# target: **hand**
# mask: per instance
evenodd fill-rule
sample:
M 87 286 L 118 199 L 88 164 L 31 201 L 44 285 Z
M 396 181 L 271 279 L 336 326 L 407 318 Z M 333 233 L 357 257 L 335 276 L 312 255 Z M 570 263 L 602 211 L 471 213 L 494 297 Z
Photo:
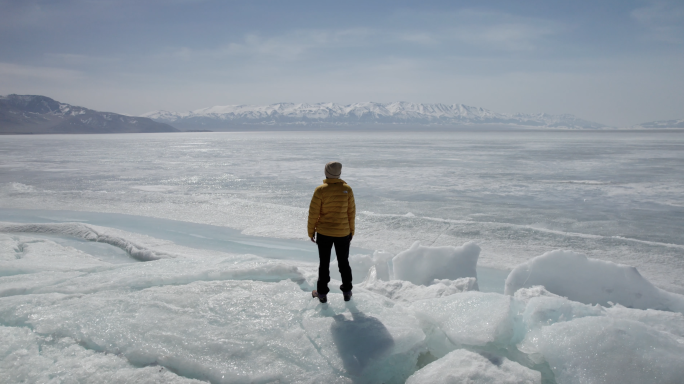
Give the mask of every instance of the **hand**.
M 349 237 L 349 241 L 351 242 L 353 238 L 353 234 L 350 234 Z
M 315 239 L 315 235 L 310 238 L 313 243 L 316 243 Z

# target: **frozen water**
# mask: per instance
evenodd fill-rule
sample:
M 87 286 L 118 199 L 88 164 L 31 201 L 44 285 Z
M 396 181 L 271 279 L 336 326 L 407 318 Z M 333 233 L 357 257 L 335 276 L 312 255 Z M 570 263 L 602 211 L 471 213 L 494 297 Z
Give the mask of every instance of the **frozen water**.
M 281 239 L 260 237 L 245 235 L 236 230 L 225 227 L 180 221 L 120 214 L 70 211 L 0 209 L 0 216 L 3 220 L 18 223 L 71 223 L 78 222 L 119 229 L 131 233 L 149 236 L 189 247 L 219 251 L 229 250 L 235 253 L 248 253 L 271 258 L 290 259 L 317 261 L 317 248 L 306 242 Z M 363 249 L 352 247 L 352 252 L 361 253 L 373 253 Z
M 679 134 L 538 132 L 534 133 L 306 134 L 304 133 L 4 137 L 0 144 L 0 320 L 0 382 L 192 382 L 198 379 L 214 383 L 265 382 L 400 383 L 427 375 L 466 377 L 476 366 L 482 382 L 520 382 L 541 375 L 544 383 L 682 382 L 684 315 L 678 312 L 671 291 L 683 292 L 684 174 L 684 138 Z M 354 188 L 359 210 L 352 260 L 356 285 L 353 301 L 345 303 L 334 283 L 326 306 L 309 296 L 316 282 L 316 247 L 305 239 L 304 225 L 311 192 L 322 178 L 321 167 L 331 156 L 345 164 L 345 179 Z M 460 253 L 469 262 L 456 269 L 429 267 L 415 261 L 429 254 L 456 255 L 455 248 L 472 240 L 479 251 Z M 554 249 L 565 249 L 573 255 L 561 274 L 554 258 L 529 259 Z M 509 294 L 504 296 L 504 280 L 512 268 Z
M 430 330 L 428 337 L 428 344 L 436 356 L 440 356 L 457 347 L 466 345 L 470 346 L 507 345 L 513 337 L 514 328 L 513 315 L 513 299 L 502 294 L 474 292 L 470 291 L 441 298 L 417 301 L 411 305 L 417 316 L 424 323 L 424 327 Z
M 367 278 L 359 287 L 384 296 L 392 300 L 397 301 L 410 303 L 418 300 L 443 297 L 466 291 L 477 290 L 477 281 L 475 277 L 462 278 L 455 280 L 434 280 L 429 286 L 416 285 L 408 281 L 398 280 L 385 281 L 378 278 L 375 268 L 373 265 Z
M 104 243 L 99 243 L 69 236 L 45 234 L 47 235 L 31 234 L 31 238 L 36 239 L 49 240 L 65 247 L 71 247 L 77 249 L 98 259 L 105 262 L 117 264 L 122 263 L 134 263 L 139 261 L 131 257 L 126 251 L 114 246 Z
M 127 384 L 131 383 L 142 384 L 200 384 L 201 381 L 183 378 L 161 366 L 137 367 L 133 365 L 122 356 L 100 353 L 85 348 L 71 338 L 55 338 L 51 336 L 42 336 L 33 332 L 27 328 L 8 327 L 0 326 L 0 338 L 4 342 L 0 343 L 0 381 L 4 383 L 57 383 L 82 382 Z
M 152 251 L 130 240 L 124 239 L 118 236 L 109 233 L 105 233 L 99 228 L 95 226 L 78 223 L 32 224 L 22 224 L 4 223 L 0 222 L 0 232 L 29 233 L 67 235 L 85 240 L 109 244 L 123 250 L 132 257 L 141 261 L 146 261 L 177 257 L 177 255 L 164 252 Z M 21 244 L 17 246 L 23 247 Z
M 469 242 L 460 247 L 447 246 L 439 247 L 431 247 L 421 246 L 418 241 L 408 249 L 398 254 L 392 259 L 394 279 L 409 281 L 419 285 L 428 285 L 436 279 L 454 279 L 469 277 L 477 277 L 476 265 L 481 248 L 473 242 Z
M 606 309 L 606 314 L 611 317 L 637 321 L 645 324 L 657 330 L 671 334 L 675 339 L 684 345 L 684 315 L 680 313 L 676 313 L 653 310 L 645 310 L 632 309 L 617 305 Z
M 535 345 L 548 363 L 555 376 L 557 383 L 561 384 L 580 383 L 681 383 L 684 376 L 684 345 L 672 339 L 667 333 L 661 332 L 636 321 L 599 317 L 585 317 L 570 321 L 557 323 L 542 328 L 528 343 Z
M 634 383 L 653 382 L 674 383 L 681 382 L 682 373 L 681 362 L 684 345 L 681 341 L 684 319 L 683 314 L 650 310 L 629 309 L 619 306 L 606 308 L 578 303 L 552 294 L 540 287 L 519 290 L 515 296 L 519 306 L 525 304 L 519 324 L 524 328 L 524 337 L 516 347 L 534 362 L 548 364 L 554 375 L 557 383 Z M 512 342 L 517 342 L 521 338 L 515 337 Z
M 353 187 L 358 201 L 358 230 L 353 245 L 372 250 L 383 249 L 396 254 L 417 241 L 430 246 L 460 245 L 473 240 L 482 247 L 479 264 L 508 270 L 532 257 L 554 249 L 569 249 L 596 258 L 634 266 L 656 286 L 684 293 L 683 272 L 684 184 L 684 136 L 679 133 L 603 132 L 536 132 L 362 133 L 271 132 L 267 133 L 200 133 L 137 135 L 4 136 L 0 144 L 0 208 L 55 209 L 129 214 L 234 228 L 246 235 L 305 239 L 306 212 L 313 188 L 322 181 L 322 165 L 334 157 L 345 165 L 344 179 Z M 208 237 L 207 246 L 220 246 L 201 230 L 177 235 L 190 238 L 192 234 Z M 0 213 L 0 221 L 13 221 Z M 117 227 L 111 224 L 91 222 L 98 225 Z
M 0 241 L 14 254 L 17 244 L 28 244 L 23 251 L 32 256 L 4 259 L 3 269 L 27 263 L 35 269 L 0 278 L 0 331 L 8 345 L 0 350 L 0 377 L 13 381 L 41 382 L 46 377 L 91 381 L 90 377 L 117 382 L 180 382 L 196 379 L 217 383 L 280 381 L 284 382 L 401 383 L 417 371 L 413 380 L 447 370 L 455 377 L 465 377 L 475 370 L 482 373 L 480 380 L 526 380 L 543 374 L 547 383 L 577 382 L 578 374 L 592 382 L 622 378 L 622 371 L 597 372 L 599 364 L 582 360 L 583 354 L 596 352 L 610 368 L 629 361 L 635 371 L 658 372 L 665 382 L 679 373 L 677 357 L 662 358 L 659 353 L 678 353 L 684 333 L 684 316 L 679 313 L 586 305 L 555 295 L 540 287 L 518 289 L 514 296 L 472 291 L 475 279 L 435 280 L 428 286 L 417 286 L 405 280 L 379 280 L 372 264 L 367 280 L 357 287 L 353 301 L 345 304 L 336 289 L 325 306 L 311 299 L 309 292 L 316 280 L 316 264 L 294 260 L 279 260 L 184 247 L 147 236 L 89 224 L 21 227 L 28 229 L 57 229 L 118 239 L 121 244 L 136 243 L 141 250 L 176 255 L 147 262 L 111 263 L 62 244 L 28 234 L 0 234 Z M 587 326 L 597 339 L 608 339 L 595 349 L 580 335 Z M 623 357 L 615 351 L 643 340 L 646 349 L 636 349 Z M 483 355 L 475 355 L 449 352 L 463 348 L 481 348 Z M 597 319 L 591 324 L 580 323 L 574 328 L 556 327 L 588 318 Z M 560 337 L 570 344 L 556 348 Z M 436 361 L 419 370 L 425 362 Z
M 59 282 L 43 280 L 43 286 L 32 290 L 33 295 L 17 294 L 0 300 L 0 323 L 14 327 L 28 327 L 42 337 L 72 340 L 92 351 L 111 353 L 122 357 L 135 367 L 163 366 L 183 376 L 220 383 L 273 381 L 290 382 L 402 382 L 413 371 L 419 354 L 424 351 L 422 330 L 405 308 L 387 305 L 382 297 L 358 292 L 352 306 L 318 306 L 294 280 L 305 283 L 295 267 L 266 260 L 239 260 L 230 257 L 222 259 L 166 259 L 139 265 L 119 265 L 106 270 L 94 271 Z
M 521 288 L 539 285 L 543 286 L 552 293 L 563 296 L 575 301 L 592 304 L 597 303 L 605 306 L 609 303 L 617 303 L 631 308 L 648 309 L 655 309 L 684 312 L 684 296 L 664 291 L 656 287 L 640 275 L 635 267 L 617 264 L 609 261 L 590 259 L 584 255 L 569 251 L 556 251 L 545 253 L 513 269 L 506 281 L 505 294 L 513 294 Z
M 421 384 L 425 383 L 438 384 L 459 384 L 463 383 L 480 384 L 541 384 L 541 374 L 505 358 L 489 354 L 480 354 L 464 350 L 455 350 L 444 357 L 430 364 L 413 374 L 405 383 L 410 384 Z

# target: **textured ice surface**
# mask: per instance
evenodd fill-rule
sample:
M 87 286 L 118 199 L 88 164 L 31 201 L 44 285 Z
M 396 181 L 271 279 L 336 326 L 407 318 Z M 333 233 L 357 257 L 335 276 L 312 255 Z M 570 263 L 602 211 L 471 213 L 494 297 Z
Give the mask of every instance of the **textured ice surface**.
M 507 270 L 553 249 L 568 249 L 593 259 L 634 266 L 657 287 L 683 293 L 684 175 L 680 171 L 684 155 L 682 134 L 630 133 L 450 133 L 382 134 L 356 133 L 203 134 L 36 137 L 4 137 L 0 144 L 0 221 L 82 223 L 66 225 L 2 229 L 0 263 L 1 381 L 170 382 L 202 378 L 214 383 L 229 382 L 400 382 L 431 361 L 463 347 L 505 358 L 542 373 L 545 383 L 653 382 L 644 377 L 650 372 L 661 383 L 680 376 L 684 322 L 681 313 L 639 309 L 634 304 L 606 298 L 598 305 L 569 300 L 563 292 L 535 287 L 519 289 L 514 296 L 475 292 L 455 292 L 463 280 L 433 282 L 435 270 L 417 270 L 426 287 L 395 279 L 391 257 L 417 241 L 430 246 L 457 246 L 473 240 L 481 247 L 477 263 Z M 345 179 L 354 189 L 359 209 L 353 246 L 388 251 L 354 259 L 356 281 L 375 269 L 376 283 L 364 290 L 361 283 L 347 306 L 334 288 L 326 309 L 309 297 L 316 278 L 315 246 L 305 240 L 305 221 L 312 190 L 323 179 L 322 167 L 331 156 L 345 164 Z M 75 236 L 101 246 L 113 246 L 139 258 L 116 264 L 117 254 L 102 258 L 97 249 L 78 248 L 53 236 Z M 9 209 L 31 209 L 36 219 L 27 221 L 8 218 Z M 646 286 L 628 278 L 626 293 L 648 293 Z M 598 288 L 593 282 L 566 286 L 573 292 Z M 290 243 L 247 235 L 292 239 Z M 256 251 L 273 260 L 247 255 Z M 178 219 L 189 225 L 170 225 Z
M 448 279 L 453 280 L 466 277 L 477 277 L 476 265 L 481 248 L 477 244 L 470 242 L 458 247 L 449 246 L 437 247 L 421 246 L 419 242 L 415 242 L 410 248 L 397 254 L 392 260 L 393 268 L 393 275 L 395 279 L 409 281 L 418 285 L 428 285 L 436 279 Z
M 155 260 L 163 258 L 172 258 L 178 256 L 166 252 L 152 251 L 130 239 L 136 235 L 128 233 L 128 240 L 116 235 L 117 231 L 110 228 L 105 228 L 79 223 L 54 223 L 26 224 L 6 223 L 0 222 L 0 232 L 30 233 L 47 234 L 68 235 L 90 241 L 105 243 L 120 248 L 136 259 L 143 261 Z M 156 241 L 154 245 L 160 245 Z
M 642 310 L 627 308 L 617 305 L 606 309 L 606 314 L 611 317 L 619 319 L 634 320 L 645 324 L 657 330 L 668 333 L 681 343 L 684 344 L 684 315 L 681 313 L 676 313 L 653 310 Z
M 640 322 L 602 317 L 587 317 L 545 326 L 528 342 L 537 348 L 549 365 L 555 376 L 557 383 L 564 384 L 585 383 L 589 384 L 632 383 L 665 383 L 672 384 L 681 383 L 684 376 L 684 344 L 675 341 L 666 333 L 659 331 Z
M 423 334 L 413 318 L 400 308 L 383 305 L 383 299 L 357 294 L 354 307 L 317 305 L 293 282 L 268 283 L 255 281 L 193 282 L 178 286 L 164 286 L 132 291 L 118 290 L 81 295 L 49 294 L 31 297 L 15 296 L 1 299 L 0 321 L 5 324 L 32 328 L 39 335 L 73 339 L 90 350 L 120 355 L 136 366 L 162 365 L 186 377 L 222 383 L 274 381 L 294 383 L 307 382 L 350 382 L 350 377 L 363 382 L 400 382 L 411 373 L 422 347 Z
M 548 291 L 575 301 L 586 303 L 597 303 L 605 306 L 609 303 L 617 303 L 631 308 L 668 310 L 684 312 L 684 296 L 667 292 L 654 286 L 639 273 L 635 267 L 617 264 L 607 261 L 589 259 L 584 255 L 569 251 L 550 251 L 516 267 L 509 275 L 506 281 L 505 293 L 511 295 L 521 288 L 539 285 L 544 286 Z
M 34 226 L 25 228 L 93 228 L 99 235 L 119 238 L 121 244 L 137 243 L 136 249 L 176 256 L 136 263 L 113 263 L 45 238 L 33 238 L 31 233 L 0 233 L 3 269 L 18 271 L 23 263 L 31 267 L 18 274 L 0 276 L 0 333 L 5 343 L 0 347 L 0 381 L 42 383 L 50 380 L 92 382 L 188 382 L 195 379 L 218 383 L 265 382 L 402 383 L 411 375 L 421 383 L 423 375 L 462 378 L 480 371 L 479 382 L 523 382 L 543 376 L 546 383 L 606 383 L 642 380 L 649 374 L 668 384 L 679 375 L 684 337 L 684 316 L 680 313 L 583 304 L 552 293 L 540 286 L 518 289 L 513 296 L 473 291 L 475 278 L 431 281 L 429 286 L 419 286 L 407 281 L 378 279 L 375 263 L 389 259 L 388 254 L 368 256 L 372 262 L 367 280 L 357 286 L 352 301 L 345 303 L 335 288 L 324 306 L 309 296 L 316 279 L 316 264 L 292 260 L 279 260 L 181 247 L 166 241 L 103 227 L 62 225 L 55 227 Z M 449 353 L 466 347 L 483 353 Z
M 305 240 L 306 214 L 312 191 L 323 179 L 322 165 L 334 158 L 345 164 L 344 178 L 354 189 L 358 204 L 357 232 L 352 245 L 370 249 L 383 249 L 396 254 L 417 241 L 429 246 L 460 245 L 472 240 L 481 246 L 480 265 L 510 269 L 534 256 L 555 249 L 570 249 L 593 258 L 636 266 L 639 272 L 659 287 L 684 293 L 683 273 L 684 175 L 682 169 L 684 135 L 678 133 L 602 132 L 475 132 L 365 133 L 270 132 L 266 133 L 200 133 L 137 135 L 4 136 L 0 144 L 0 208 L 53 209 L 131 214 L 231 227 L 248 234 Z
M 66 248 L 50 240 L 34 238 L 18 235 L 0 234 L 0 276 L 4 276 L 45 271 L 64 271 L 102 267 L 108 266 L 109 264 L 73 248 Z
M 541 376 L 540 372 L 529 369 L 504 357 L 488 354 L 480 354 L 461 349 L 451 352 L 442 358 L 428 365 L 415 373 L 407 380 L 405 384 L 460 384 L 464 383 L 475 384 L 541 384 Z
M 443 297 L 466 291 L 477 290 L 477 282 L 475 278 L 471 277 L 454 280 L 435 280 L 428 286 L 416 285 L 408 281 L 398 280 L 385 281 L 378 279 L 374 265 L 370 270 L 368 277 L 359 287 L 384 296 L 392 300 L 409 303 L 419 300 L 426 299 Z
M 136 367 L 120 355 L 100 353 L 83 347 L 73 339 L 68 337 L 56 338 L 52 336 L 42 336 L 26 328 L 0 326 L 0 382 L 7 383 L 98 383 L 137 384 L 198 384 L 202 382 L 181 377 L 161 366 Z
M 484 293 L 471 291 L 436 299 L 421 300 L 414 303 L 411 306 L 428 331 L 428 345 L 435 356 L 441 356 L 459 346 L 503 346 L 509 344 L 513 336 L 514 331 L 513 308 L 513 299 L 509 296 L 493 293 Z

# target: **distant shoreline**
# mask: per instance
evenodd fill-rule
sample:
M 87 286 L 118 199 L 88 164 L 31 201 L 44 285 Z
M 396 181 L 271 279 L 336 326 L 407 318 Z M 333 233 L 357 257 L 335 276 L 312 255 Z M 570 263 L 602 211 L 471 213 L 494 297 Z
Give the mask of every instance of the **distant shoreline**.
M 303 129 L 300 127 L 285 127 L 273 128 L 258 127 L 250 129 L 214 130 L 195 130 L 168 132 L 132 132 L 110 133 L 48 133 L 40 132 L 36 133 L 30 132 L 0 132 L 0 136 L 33 136 L 72 135 L 105 135 L 144 134 L 167 134 L 190 133 L 245 133 L 268 132 L 287 132 L 338 133 L 342 132 L 365 133 L 427 133 L 447 133 L 451 132 L 456 133 L 461 133 L 494 132 L 498 133 L 515 132 L 538 132 L 549 133 L 553 132 L 574 133 L 604 133 L 608 132 L 623 133 L 629 132 L 638 133 L 684 133 L 684 128 L 633 129 L 626 128 L 620 129 L 616 128 L 604 129 L 570 129 L 548 128 L 484 128 L 480 127 L 458 128 L 444 128 L 428 127 L 420 129 L 383 128 L 377 129 L 362 128 L 346 129 L 338 128 L 316 129 Z

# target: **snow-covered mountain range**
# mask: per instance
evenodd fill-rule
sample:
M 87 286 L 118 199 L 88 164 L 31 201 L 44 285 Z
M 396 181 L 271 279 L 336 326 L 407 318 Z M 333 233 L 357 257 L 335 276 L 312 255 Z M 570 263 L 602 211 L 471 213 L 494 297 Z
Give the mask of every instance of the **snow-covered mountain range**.
M 268 105 L 237 105 L 217 106 L 181 113 L 165 111 L 154 111 L 141 115 L 156 121 L 167 123 L 184 130 L 195 129 L 203 129 L 228 130 L 235 127 L 246 126 L 309 126 L 355 126 L 376 125 L 431 126 L 463 126 L 484 124 L 530 128 L 597 129 L 607 127 L 602 124 L 580 119 L 572 115 L 526 114 L 503 114 L 477 107 L 468 106 L 461 104 L 424 104 L 405 102 L 379 103 L 372 102 L 349 104 L 325 103 L 280 103 Z

